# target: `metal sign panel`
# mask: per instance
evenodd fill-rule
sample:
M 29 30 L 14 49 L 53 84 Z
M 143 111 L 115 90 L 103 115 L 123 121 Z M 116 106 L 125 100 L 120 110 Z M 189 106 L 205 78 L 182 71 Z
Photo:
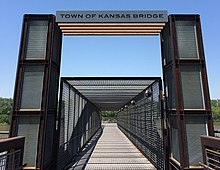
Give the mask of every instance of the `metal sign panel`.
M 134 22 L 139 23 L 139 22 L 143 23 L 154 22 L 152 23 L 159 22 L 168 22 L 168 16 L 167 11 L 163 10 L 157 11 L 150 10 L 148 11 L 57 11 L 56 14 L 56 22 L 69 23 L 101 23 L 103 22 L 108 23 L 113 23 L 118 22 L 123 23 L 130 23 Z

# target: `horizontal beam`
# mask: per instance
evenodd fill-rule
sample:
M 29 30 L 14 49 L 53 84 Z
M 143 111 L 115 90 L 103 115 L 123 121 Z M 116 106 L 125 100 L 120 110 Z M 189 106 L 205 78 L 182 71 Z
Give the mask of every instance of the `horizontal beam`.
M 122 96 L 120 97 L 124 96 L 122 97 L 127 97 L 139 94 L 141 92 L 143 91 L 141 91 L 139 92 L 134 93 L 130 93 L 127 95 L 124 93 L 120 93 L 120 91 L 117 95 L 117 93 L 103 93 L 103 96 L 101 93 L 97 94 L 93 93 L 92 95 L 92 93 L 88 94 L 89 93 L 83 93 L 83 95 L 90 97 L 94 97 L 92 96 L 97 97 L 102 96 L 102 97 L 106 96 L 107 98 L 108 96 L 115 97 L 113 96 L 117 97 Z
M 144 26 L 138 27 L 114 27 L 116 26 L 106 27 L 107 26 L 103 27 L 98 27 L 90 26 L 88 27 L 60 27 L 61 30 L 161 30 L 164 28 L 162 27 L 151 27 L 147 26 L 143 27 Z
M 115 80 L 113 81 L 138 81 L 136 80 L 141 81 L 150 81 L 161 80 L 161 77 L 62 77 L 63 80 L 70 81 L 92 81 L 90 80 L 94 81 L 98 80 L 98 81 L 102 80 L 109 81 Z
M 17 137 L 8 138 L 0 140 L 0 152 L 9 151 L 13 149 L 22 149 L 22 151 L 24 147 L 25 137 L 21 136 L 17 136 Z
M 96 91 L 100 92 L 101 91 L 103 92 L 108 91 L 106 92 L 111 91 L 124 91 L 122 92 L 126 91 L 130 92 L 128 91 L 134 91 L 134 92 L 136 91 L 143 90 L 149 86 L 145 85 L 147 86 L 141 86 L 138 88 L 137 86 L 136 88 L 134 87 L 131 86 L 133 85 L 127 86 L 124 88 L 121 87 L 117 88 L 108 88 L 109 86 L 108 87 L 96 86 L 94 87 L 96 88 L 92 87 L 90 89 L 90 86 L 83 87 L 79 86 L 81 87 L 75 86 L 73 84 L 73 88 L 74 87 L 78 90 L 91 92 Z
M 112 26 L 116 27 L 117 26 L 119 27 L 128 26 L 126 27 L 130 26 L 128 27 L 137 26 L 146 26 L 151 27 L 149 26 L 153 27 L 160 26 L 165 26 L 165 23 L 58 23 L 58 26 L 63 27 L 75 27 L 73 26 L 83 27 L 96 26 L 101 27 Z
M 72 36 L 79 35 L 156 35 L 160 34 L 161 31 L 165 25 L 165 23 L 58 23 L 58 24 L 64 35 L 68 36 L 69 35 L 74 35 Z
M 117 87 L 121 88 L 129 86 L 131 86 L 135 88 L 146 87 L 144 86 L 148 86 L 153 82 L 148 83 L 150 82 L 143 82 L 145 81 L 138 83 L 140 84 L 129 83 L 125 82 L 124 84 L 124 82 L 120 83 L 121 82 L 117 81 L 114 83 L 113 81 L 113 83 L 106 81 L 106 83 L 101 83 L 97 82 L 99 83 L 90 84 L 86 82 L 87 83 L 81 82 L 83 83 L 75 82 L 77 83 L 73 82 L 69 82 L 68 80 L 69 84 L 70 84 L 74 86 L 75 87 L 90 87 L 88 88 L 92 87 L 96 88 L 101 86 L 102 87 L 111 88 L 109 87 L 115 88 L 119 88 Z
M 62 30 L 63 33 L 159 33 L 162 31 L 160 30 Z
M 159 35 L 159 33 L 64 33 L 64 36 L 72 36 L 70 35 L 74 36 L 78 35 L 76 36 L 80 36 L 83 35 L 81 36 L 85 35 L 89 36 L 90 34 L 90 36 L 99 35 L 104 35 L 102 36 L 107 35 L 115 35 L 115 36 L 119 35 L 123 36 L 124 35 L 156 35 L 154 36 Z

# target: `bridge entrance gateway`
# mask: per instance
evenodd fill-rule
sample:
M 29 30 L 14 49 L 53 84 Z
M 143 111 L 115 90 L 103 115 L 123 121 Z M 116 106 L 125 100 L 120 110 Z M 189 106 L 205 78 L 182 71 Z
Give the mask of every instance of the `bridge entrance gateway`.
M 200 141 L 200 135 L 214 135 L 206 68 L 201 29 L 200 15 L 168 15 L 166 11 L 58 11 L 56 15 L 37 15 L 28 14 L 24 15 L 14 96 L 14 102 L 10 136 L 25 136 L 24 157 L 24 162 L 29 167 L 40 169 L 63 169 L 69 162 L 85 145 L 101 127 L 100 110 L 118 110 L 118 127 L 137 147 L 151 162 L 158 169 L 188 169 L 201 168 L 198 163 L 202 161 L 202 153 Z M 163 75 L 163 91 L 161 79 L 157 77 L 152 78 L 146 77 L 129 77 L 75 78 L 67 77 L 61 79 L 60 90 L 59 113 L 58 110 L 58 94 L 59 84 L 62 40 L 62 36 L 88 35 L 160 35 L 161 44 Z

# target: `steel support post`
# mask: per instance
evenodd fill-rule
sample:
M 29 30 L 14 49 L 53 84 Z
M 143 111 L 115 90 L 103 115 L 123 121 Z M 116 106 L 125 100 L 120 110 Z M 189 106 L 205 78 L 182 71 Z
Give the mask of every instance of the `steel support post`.
M 55 15 L 24 15 L 23 26 L 22 31 L 20 48 L 18 61 L 17 72 L 14 95 L 14 100 L 12 120 L 10 133 L 10 137 L 20 135 L 25 136 L 24 161 L 29 167 L 33 167 L 43 169 L 51 168 L 54 164 L 54 150 L 56 143 L 56 124 L 58 91 L 60 68 L 60 63 L 62 39 L 62 34 L 59 28 L 55 22 Z

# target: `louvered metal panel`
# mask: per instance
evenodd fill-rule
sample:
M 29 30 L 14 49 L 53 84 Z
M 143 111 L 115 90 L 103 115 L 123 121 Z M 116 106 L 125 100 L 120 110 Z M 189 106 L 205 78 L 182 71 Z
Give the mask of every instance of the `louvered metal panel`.
M 36 66 L 25 66 L 24 71 L 23 86 L 22 90 L 21 105 L 21 109 L 39 109 L 40 111 L 41 107 L 42 91 L 43 87 L 44 69 L 43 65 L 40 65 Z
M 188 147 L 189 161 L 190 165 L 198 166 L 198 162 L 202 162 L 202 152 L 200 136 L 203 135 L 207 136 L 208 135 L 207 118 L 208 117 L 202 116 L 196 116 L 189 115 L 185 116 L 185 122 L 187 139 L 188 143 Z
M 26 59 L 45 59 L 46 53 L 47 38 L 48 28 L 48 21 L 33 21 L 35 20 L 31 21 L 30 20 L 29 27 L 28 39 L 27 44 Z
M 181 59 L 198 59 L 198 50 L 196 30 L 196 20 L 192 21 L 176 21 L 177 39 L 178 51 L 180 60 Z
M 67 77 L 66 80 L 69 83 L 88 99 L 98 107 L 102 110 L 110 110 L 117 111 L 122 107 L 129 101 L 140 93 L 155 81 L 158 78 L 140 77 L 103 77 L 85 77 L 77 78 Z
M 183 95 L 184 108 L 187 109 L 203 109 L 205 108 L 204 101 L 204 96 L 202 84 L 203 84 L 202 80 L 201 71 L 201 66 L 197 65 L 181 65 L 180 67 L 181 75 L 181 79 Z

